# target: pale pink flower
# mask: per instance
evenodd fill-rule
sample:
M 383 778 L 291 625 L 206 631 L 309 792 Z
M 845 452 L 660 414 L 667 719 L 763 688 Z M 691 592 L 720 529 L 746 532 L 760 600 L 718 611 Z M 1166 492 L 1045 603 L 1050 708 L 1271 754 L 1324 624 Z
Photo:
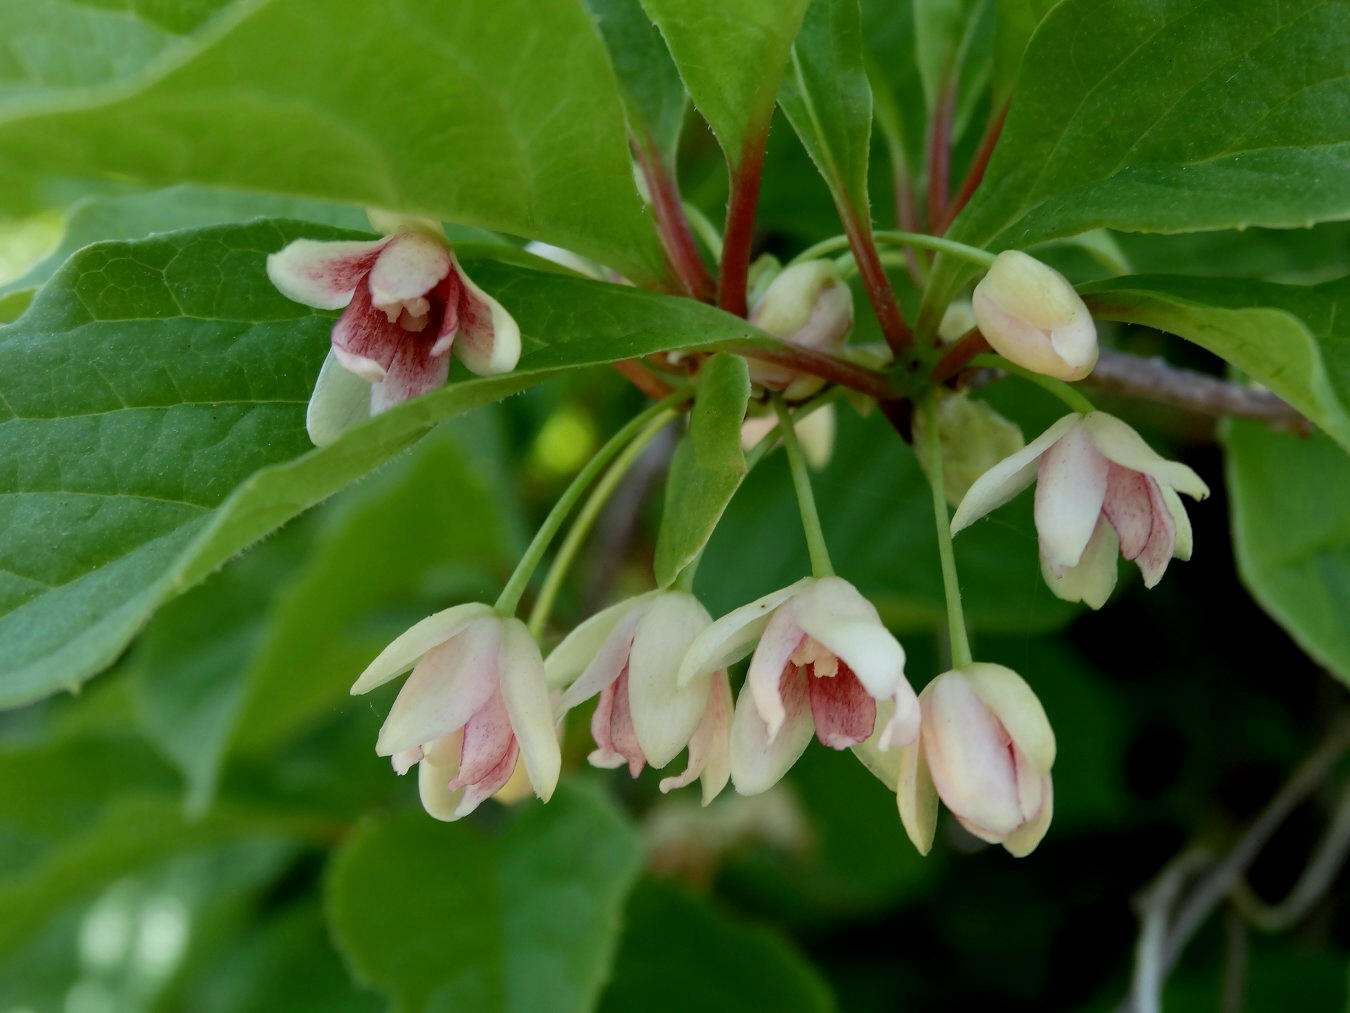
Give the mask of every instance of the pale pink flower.
M 1116 582 L 1116 553 L 1138 564 L 1147 588 L 1157 585 L 1172 558 L 1189 559 L 1192 549 L 1192 528 L 1177 491 L 1202 500 L 1209 489 L 1190 467 L 1158 456 L 1131 427 L 1107 413 L 1096 412 L 1066 415 L 1030 444 L 992 467 L 971 486 L 951 521 L 953 534 L 1011 499 L 1034 480 L 1036 484 L 1034 512 L 1043 573 L 1050 588 L 1059 597 L 1098 608 L 1107 600 Z
M 331 351 L 321 370 L 310 405 L 307 423 L 316 445 L 331 442 L 348 424 L 445 385 L 451 349 L 471 371 L 482 376 L 503 373 L 515 368 L 520 352 L 520 331 L 508 311 L 467 277 L 436 225 L 409 219 L 377 218 L 371 220 L 388 225 L 392 234 L 371 241 L 337 241 L 297 240 L 267 258 L 270 281 L 288 298 L 319 309 L 345 308 L 331 331 Z
M 729 776 L 728 744 L 732 710 L 730 690 L 725 670 L 716 670 L 681 686 L 676 680 L 678 665 L 690 643 L 713 622 L 706 610 L 691 594 L 680 590 L 647 593 L 603 610 L 575 629 L 550 655 L 544 666 L 551 686 L 567 686 L 559 706 L 563 713 L 599 693 L 590 728 L 597 748 L 589 756 L 591 764 L 608 769 L 626 765 L 634 778 L 648 765 L 662 769 L 687 747 L 688 761 L 684 773 L 661 779 L 660 790 L 665 793 L 700 778 L 704 805 L 723 789 Z
M 851 289 L 840 278 L 832 260 L 813 260 L 790 266 L 777 275 L 750 310 L 749 321 L 761 329 L 791 344 L 819 352 L 838 353 L 844 344 L 853 325 L 853 305 Z M 809 397 L 824 384 L 821 378 L 778 365 L 758 362 L 750 359 L 750 380 L 768 389 L 782 392 L 790 401 Z
M 877 727 L 877 701 L 890 701 L 895 708 L 881 735 L 881 747 L 894 748 L 912 739 L 918 724 L 917 700 L 904 675 L 905 654 L 898 641 L 884 628 L 874 607 L 850 584 L 839 577 L 807 578 L 738 609 L 716 621 L 692 643 L 680 666 L 680 683 L 729 665 L 755 650 L 732 722 L 731 777 L 738 793 L 751 795 L 775 784 L 803 752 L 813 735 L 825 745 L 839 750 L 865 742 Z
M 1095 325 L 1087 308 L 1066 278 L 1054 269 L 1020 251 L 1005 251 L 997 256 L 985 277 L 976 285 L 972 297 L 972 312 L 981 332 L 992 348 L 1010 361 L 1035 372 L 1065 380 L 1080 380 L 1091 372 L 1099 356 Z
M 439 820 L 461 819 L 508 783 L 520 758 L 536 795 L 547 802 L 557 784 L 561 760 L 539 649 L 521 621 L 496 615 L 489 606 L 476 603 L 453 607 L 422 620 L 393 641 L 360 676 L 350 692 L 365 693 L 412 669 L 378 735 L 376 754 L 389 757 L 400 775 L 419 763 L 419 789 L 425 810 Z
M 938 676 L 920 694 L 921 723 L 917 740 L 900 750 L 897 798 L 901 820 L 914 846 L 924 855 L 931 849 L 936 823 L 936 802 L 939 797 L 966 830 L 985 841 L 1000 844 L 1017 858 L 1030 853 L 1044 836 L 1053 812 L 1053 793 L 1050 770 L 1055 758 L 1055 739 L 1041 704 L 1024 680 L 1004 665 L 973 663 Z

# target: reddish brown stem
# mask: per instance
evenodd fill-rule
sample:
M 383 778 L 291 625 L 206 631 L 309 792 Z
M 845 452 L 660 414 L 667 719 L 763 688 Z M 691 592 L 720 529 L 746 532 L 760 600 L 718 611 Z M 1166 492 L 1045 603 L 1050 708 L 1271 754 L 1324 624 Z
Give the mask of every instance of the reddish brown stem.
M 862 280 L 886 341 L 897 361 L 901 361 L 913 342 L 913 336 L 900 313 L 888 278 L 880 261 L 869 226 L 851 207 L 840 206 L 840 217 Z
M 956 216 L 966 205 L 981 181 L 998 140 L 1008 111 L 1008 103 L 1005 101 L 1001 108 L 992 116 L 965 176 L 957 192 L 948 205 L 940 223 L 934 231 L 935 235 L 944 235 Z
M 730 186 L 717 297 L 719 307 L 742 318 L 747 315 L 746 290 L 756 208 L 768 130 L 761 129 L 752 132 L 743 149 L 739 161 L 733 166 L 729 166 Z
M 943 217 L 948 201 L 951 148 L 951 132 L 955 100 L 955 81 L 945 76 L 929 125 L 928 140 L 927 219 L 935 234 L 941 234 L 937 227 Z
M 906 166 L 896 158 L 892 171 L 894 195 L 898 228 L 904 231 L 915 232 L 919 231 L 917 203 L 913 183 Z M 916 286 L 922 287 L 924 283 L 923 274 L 920 267 L 918 251 L 913 246 L 905 246 L 903 250 L 908 272 Z
M 935 366 L 932 375 L 933 382 L 937 384 L 945 383 L 960 372 L 977 355 L 990 351 L 990 347 L 978 329 L 972 329 L 948 347 Z
M 654 400 L 659 400 L 672 392 L 673 388 L 642 365 L 638 360 L 630 359 L 611 363 L 612 368 L 626 378 L 639 390 Z
M 688 295 L 700 301 L 710 302 L 714 294 L 714 283 L 698 250 L 683 209 L 675 179 L 648 138 L 641 141 L 633 140 L 632 149 L 640 167 L 650 195 L 657 225 L 668 260 Z
M 880 400 L 892 399 L 895 395 L 895 391 L 885 375 L 828 354 L 785 343 L 773 344 L 756 338 L 718 342 L 717 348 L 759 361 L 787 367 L 796 371 L 809 373 Z

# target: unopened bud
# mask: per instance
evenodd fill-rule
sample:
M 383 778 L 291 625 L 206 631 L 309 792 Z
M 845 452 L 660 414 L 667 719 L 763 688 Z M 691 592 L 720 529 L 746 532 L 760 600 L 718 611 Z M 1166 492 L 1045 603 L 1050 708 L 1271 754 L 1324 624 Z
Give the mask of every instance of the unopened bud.
M 1063 380 L 1080 380 L 1092 371 L 1098 356 L 1096 329 L 1088 309 L 1066 278 L 1054 269 L 1018 250 L 999 253 L 988 273 L 975 288 L 971 304 L 981 332 L 994 350 L 1014 363 L 1034 371 Z
M 839 277 L 833 261 L 815 260 L 790 266 L 775 277 L 751 311 L 749 319 L 752 324 L 794 345 L 825 353 L 836 354 L 846 340 L 853 323 L 853 303 L 851 290 Z M 750 379 L 769 389 L 782 391 L 790 400 L 808 396 L 824 384 L 822 379 L 779 366 L 751 362 Z
M 958 301 L 950 304 L 945 311 L 938 327 L 938 335 L 944 344 L 949 344 L 958 340 L 977 325 L 975 317 L 971 304 L 965 301 Z
M 937 405 L 938 440 L 942 458 L 944 495 L 951 506 L 958 506 L 973 483 L 998 462 L 1021 449 L 1025 441 L 1019 427 L 1001 415 L 986 403 L 962 393 L 943 398 Z M 914 442 L 921 466 L 928 472 L 926 417 L 925 413 L 916 413 L 913 420 Z

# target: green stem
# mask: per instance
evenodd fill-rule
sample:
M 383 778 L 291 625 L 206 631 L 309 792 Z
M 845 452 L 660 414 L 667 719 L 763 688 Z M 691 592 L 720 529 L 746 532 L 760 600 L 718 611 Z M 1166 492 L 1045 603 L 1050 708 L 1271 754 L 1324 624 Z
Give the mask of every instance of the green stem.
M 970 664 L 973 660 L 965 622 L 954 556 L 948 509 L 944 491 L 943 468 L 938 428 L 935 397 L 930 391 L 923 400 L 927 433 L 927 452 L 929 459 L 929 473 L 944 589 L 953 668 L 959 668 Z
M 1019 377 L 1039 386 L 1059 399 L 1076 412 L 1087 414 L 1095 411 L 1094 405 L 1082 394 L 1066 382 L 1038 373 L 1015 364 L 1000 356 L 989 354 L 981 354 L 970 360 L 969 366 L 991 368 Z
M 673 414 L 674 407 L 691 396 L 691 389 L 685 386 L 650 405 L 627 423 L 611 437 L 582 469 L 555 504 L 529 545 L 494 606 L 495 612 L 506 617 L 513 616 L 535 570 L 560 527 L 585 490 L 607 464 L 613 459 L 657 416 Z
M 810 483 L 806 462 L 795 432 L 792 418 L 781 396 L 774 393 L 772 403 L 779 419 L 778 429 L 785 448 L 799 505 L 803 527 L 814 577 L 832 576 L 834 572 L 823 535 Z
M 722 237 L 720 231 L 703 212 L 691 203 L 686 202 L 682 204 L 685 215 L 691 226 L 707 246 L 715 261 L 720 262 L 722 251 Z
M 601 510 L 635 460 L 648 444 L 669 422 L 673 412 L 664 411 L 654 417 L 644 430 L 618 455 L 605 473 L 595 485 L 582 507 L 552 561 L 533 605 L 527 625 L 532 635 L 538 639 L 542 633 L 563 580 Z
M 996 255 L 987 251 L 948 239 L 919 233 L 895 230 L 883 230 L 872 233 L 877 242 L 917 247 L 951 254 L 985 268 L 991 267 Z M 831 254 L 849 248 L 849 242 L 846 236 L 841 235 L 820 242 L 804 250 L 791 260 L 787 266 Z

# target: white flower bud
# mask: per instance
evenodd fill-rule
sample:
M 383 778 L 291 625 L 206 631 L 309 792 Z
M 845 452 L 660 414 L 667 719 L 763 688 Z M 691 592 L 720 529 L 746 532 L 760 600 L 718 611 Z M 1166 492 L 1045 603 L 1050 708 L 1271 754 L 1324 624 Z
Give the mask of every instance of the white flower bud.
M 815 260 L 792 265 L 777 275 L 753 307 L 748 320 L 755 326 L 792 344 L 820 352 L 836 354 L 843 345 L 853 324 L 853 302 L 851 290 L 839 277 L 833 261 Z M 784 367 L 751 361 L 750 380 L 770 389 L 782 391 L 790 399 L 805 398 L 824 384 L 821 378 L 797 373 Z
M 993 349 L 1015 364 L 1052 377 L 1070 381 L 1082 379 L 1092 371 L 1098 356 L 1096 329 L 1088 309 L 1065 277 L 1055 270 L 1020 251 L 1006 251 L 998 255 L 987 274 L 974 289 L 972 307 L 981 332 Z

